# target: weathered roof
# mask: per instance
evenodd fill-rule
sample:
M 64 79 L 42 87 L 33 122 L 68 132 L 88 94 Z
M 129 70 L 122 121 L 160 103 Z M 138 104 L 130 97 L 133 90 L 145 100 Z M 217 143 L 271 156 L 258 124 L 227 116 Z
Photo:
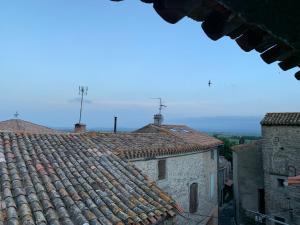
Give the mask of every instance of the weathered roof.
M 56 130 L 40 125 L 36 124 L 26 121 L 19 119 L 9 119 L 11 120 L 1 121 L 0 122 L 0 131 L 5 131 L 20 132 L 35 133 L 39 133 L 43 134 L 48 133 L 59 133 L 61 132 Z
M 224 143 L 223 142 L 216 138 L 202 132 L 198 131 L 195 130 L 185 125 L 162 125 L 161 128 L 164 129 L 165 129 L 178 136 L 184 139 L 185 141 L 203 146 L 215 147 L 216 146 L 221 145 Z
M 232 151 L 237 152 L 241 151 L 256 150 L 257 148 L 261 148 L 262 146 L 262 140 L 256 140 L 258 141 L 254 141 L 250 143 L 245 144 L 235 145 L 231 147 Z
M 248 52 L 254 49 L 261 54 L 261 58 L 268 64 L 276 61 L 280 61 L 279 66 L 285 70 L 300 66 L 300 15 L 298 10 L 300 7 L 300 2 L 296 0 L 285 1 L 281 0 L 277 1 L 261 0 L 246 0 L 242 1 L 234 0 L 140 0 L 147 3 L 152 3 L 155 10 L 163 19 L 171 23 L 175 23 L 184 17 L 187 16 L 199 22 L 202 22 L 202 28 L 207 35 L 213 40 L 217 40 L 224 36 L 228 36 L 236 41 L 239 46 L 245 51 Z M 300 79 L 300 71 L 295 74 L 297 79 Z M 112 0 L 116 2 L 121 0 Z
M 286 113 L 267 113 L 261 122 L 261 125 L 266 126 L 276 125 L 277 126 L 300 126 L 300 113 L 298 112 L 290 112 Z
M 106 225 L 112 224 L 116 225 L 129 224 L 156 224 L 165 219 L 174 216 L 177 206 L 174 200 L 160 189 L 134 166 L 125 162 L 111 152 L 92 140 L 88 134 L 36 134 L 5 132 L 0 132 L 0 225 L 7 224 L 13 225 L 24 224 L 29 225 L 33 224 L 72 225 L 97 225 L 101 224 Z
M 198 152 L 205 151 L 223 144 L 223 142 L 217 139 L 206 134 L 192 129 L 184 125 L 164 125 L 158 126 L 151 124 L 148 125 L 134 132 L 136 136 L 146 137 L 150 137 L 154 138 L 149 142 L 149 145 L 152 141 L 151 149 L 142 150 L 138 153 L 142 156 L 144 155 L 149 157 L 154 156 L 161 155 L 180 154 L 190 152 Z M 159 147 L 159 149 L 155 151 L 155 146 Z M 145 141 L 146 139 L 141 138 Z
M 93 141 L 104 148 L 110 149 L 120 156 L 128 159 L 143 158 L 151 158 L 159 156 L 169 155 L 180 154 L 198 151 L 203 151 L 208 149 L 204 146 L 200 146 L 196 144 L 186 141 L 174 135 L 166 133 L 122 133 L 118 134 L 108 133 L 89 133 Z

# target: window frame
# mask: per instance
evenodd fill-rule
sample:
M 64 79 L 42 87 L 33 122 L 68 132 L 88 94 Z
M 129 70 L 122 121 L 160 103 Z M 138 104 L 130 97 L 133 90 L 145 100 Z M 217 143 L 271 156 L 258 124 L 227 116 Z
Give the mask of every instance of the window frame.
M 210 160 L 215 160 L 215 150 L 214 149 L 209 152 L 211 152 L 210 156 L 212 156 L 210 158 L 212 159 Z
M 167 171 L 166 159 L 159 159 L 157 163 L 158 172 L 157 177 L 158 180 L 165 180 L 167 176 L 166 177 Z
M 198 211 L 199 203 L 199 186 L 197 182 L 193 182 L 189 187 L 189 213 L 196 213 Z

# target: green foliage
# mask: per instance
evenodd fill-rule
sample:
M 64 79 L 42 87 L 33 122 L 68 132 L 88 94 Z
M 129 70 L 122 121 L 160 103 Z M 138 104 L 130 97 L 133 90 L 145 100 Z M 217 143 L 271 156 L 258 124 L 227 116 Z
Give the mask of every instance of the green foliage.
M 232 161 L 232 152 L 231 147 L 237 144 L 237 143 L 231 140 L 229 139 L 231 138 L 220 137 L 216 137 L 220 140 L 224 142 L 222 143 L 224 143 L 219 152 L 220 154 L 220 155 L 224 156 L 227 160 Z
M 229 136 L 231 135 L 214 134 L 213 136 L 217 138 L 222 141 L 223 141 L 224 144 L 222 148 L 221 146 L 220 153 L 220 155 L 225 157 L 228 160 L 232 162 L 232 152 L 231 147 L 235 145 L 242 144 L 247 144 L 253 141 L 260 139 L 260 137 L 256 136 L 239 136 L 235 135 Z

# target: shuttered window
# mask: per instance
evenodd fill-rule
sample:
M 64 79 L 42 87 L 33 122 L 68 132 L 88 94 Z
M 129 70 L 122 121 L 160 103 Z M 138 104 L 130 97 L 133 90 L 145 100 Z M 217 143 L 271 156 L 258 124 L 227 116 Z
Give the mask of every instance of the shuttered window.
M 213 172 L 210 177 L 210 199 L 212 200 L 214 198 L 215 192 L 215 175 Z
M 158 162 L 158 180 L 161 180 L 166 178 L 166 160 L 164 159 L 160 160 Z
M 190 210 L 189 208 L 190 213 L 194 213 L 197 212 L 198 206 L 198 183 L 194 183 L 190 185 Z

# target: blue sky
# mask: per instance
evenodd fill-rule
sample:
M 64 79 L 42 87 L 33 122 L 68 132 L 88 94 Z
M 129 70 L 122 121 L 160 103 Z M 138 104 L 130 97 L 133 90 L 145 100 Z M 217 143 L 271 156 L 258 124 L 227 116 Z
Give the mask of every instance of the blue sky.
M 190 19 L 184 19 L 175 25 L 168 24 L 158 16 L 150 5 L 130 0 L 119 3 L 103 0 L 99 1 L 93 0 L 53 0 L 49 1 L 29 0 L 0 2 L 0 68 L 1 80 L 0 99 L 1 103 L 0 120 L 10 119 L 17 109 L 20 113 L 20 118 L 54 127 L 72 126 L 78 120 L 79 104 L 78 99 L 78 85 L 87 85 L 89 90 L 82 120 L 90 127 L 110 127 L 114 115 L 118 116 L 122 127 L 137 127 L 152 121 L 152 116 L 157 110 L 157 101 L 150 98 L 161 96 L 168 107 L 164 111 L 166 122 L 175 122 L 179 118 L 218 116 L 261 116 L 270 111 L 299 111 L 300 103 L 297 97 L 300 93 L 299 83 L 293 76 L 294 70 L 286 72 L 281 71 L 276 64 L 268 65 L 264 63 L 256 52 L 245 53 L 230 38 L 224 38 L 216 42 L 212 41 L 203 33 L 200 24 Z M 207 84 L 208 80 L 212 80 L 213 85 L 210 89 Z

